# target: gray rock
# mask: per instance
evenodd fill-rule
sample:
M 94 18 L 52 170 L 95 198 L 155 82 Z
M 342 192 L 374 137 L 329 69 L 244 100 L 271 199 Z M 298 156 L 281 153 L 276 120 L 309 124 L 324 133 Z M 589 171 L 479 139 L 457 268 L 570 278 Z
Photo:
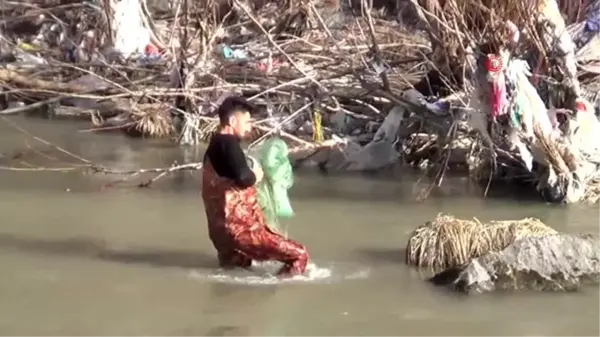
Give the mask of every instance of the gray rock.
M 597 284 L 600 279 L 600 243 L 599 238 L 591 235 L 574 235 L 562 233 L 540 237 L 529 237 L 516 241 L 501 252 L 492 252 L 473 260 L 464 266 L 451 268 L 435 275 L 430 281 L 437 285 L 442 285 L 459 292 L 470 293 L 479 293 L 497 290 L 515 290 L 526 289 L 542 291 L 573 291 L 586 284 Z

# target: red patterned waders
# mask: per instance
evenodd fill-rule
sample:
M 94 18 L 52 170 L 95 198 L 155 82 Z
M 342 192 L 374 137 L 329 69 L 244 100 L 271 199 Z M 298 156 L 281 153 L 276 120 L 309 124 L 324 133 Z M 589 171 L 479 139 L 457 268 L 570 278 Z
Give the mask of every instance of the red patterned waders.
M 218 253 L 219 261 L 222 267 L 250 267 L 252 260 L 260 261 L 275 260 L 285 263 L 284 267 L 280 270 L 279 275 L 294 275 L 304 273 L 308 260 L 308 254 L 304 246 L 292 240 L 287 239 L 269 229 L 266 225 L 264 216 L 258 202 L 257 193 L 255 187 L 240 189 L 234 186 L 230 180 L 217 175 L 209 160 L 205 160 L 202 176 L 202 195 L 208 223 L 209 236 Z

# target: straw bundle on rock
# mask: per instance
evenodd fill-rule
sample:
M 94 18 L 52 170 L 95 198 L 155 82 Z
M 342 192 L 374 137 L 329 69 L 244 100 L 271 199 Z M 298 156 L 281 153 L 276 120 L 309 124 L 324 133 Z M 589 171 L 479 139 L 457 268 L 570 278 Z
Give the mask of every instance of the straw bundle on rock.
M 435 270 L 443 269 L 467 263 L 472 259 L 493 251 L 498 251 L 502 250 L 515 241 L 521 238 L 531 236 L 541 236 L 556 233 L 556 231 L 534 218 L 526 218 L 521 220 L 493 221 L 488 224 L 483 224 L 476 219 L 470 220 L 458 219 L 452 216 L 439 214 L 435 220 L 420 226 L 413 232 L 408 242 L 406 250 L 406 262 L 410 265 L 431 268 Z

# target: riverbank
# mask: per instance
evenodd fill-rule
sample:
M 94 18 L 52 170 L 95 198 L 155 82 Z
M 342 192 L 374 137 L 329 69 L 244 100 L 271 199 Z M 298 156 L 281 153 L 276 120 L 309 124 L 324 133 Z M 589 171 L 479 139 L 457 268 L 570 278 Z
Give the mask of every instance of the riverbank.
M 131 189 L 154 178 L 159 174 L 154 170 L 166 170 L 173 165 L 192 165 L 202 162 L 204 147 L 182 147 L 165 139 L 136 139 L 122 134 L 90 133 L 86 121 L 54 121 L 36 117 L 12 116 L 0 118 L 0 171 L 5 174 L 1 184 L 8 189 L 32 189 L 59 180 L 64 182 L 56 186 L 56 191 L 73 190 L 70 181 L 87 186 L 84 191 L 97 192 L 104 188 Z M 398 186 L 390 189 L 372 188 L 372 200 L 383 200 L 390 198 L 414 202 L 425 199 L 424 194 L 436 200 L 440 198 L 471 197 L 482 198 L 486 188 L 461 175 L 448 175 L 442 185 L 432 189 L 433 180 L 422 172 L 402 165 L 395 165 L 386 169 L 371 172 L 323 171 L 305 162 L 295 168 L 296 179 L 317 179 L 322 184 L 344 187 L 345 193 L 335 192 L 335 197 L 354 199 L 362 187 L 353 187 L 356 183 L 354 179 L 367 179 L 383 186 Z M 188 170 L 177 170 L 152 183 L 151 188 L 173 192 L 181 190 L 197 195 L 201 184 L 199 172 L 192 168 Z M 538 201 L 539 195 L 504 185 L 488 190 L 487 199 Z M 113 173 L 94 172 L 90 169 L 93 164 Z M 141 170 L 151 170 L 147 173 L 137 174 Z M 31 176 L 24 182 L 20 177 Z M 293 192 L 305 196 L 306 192 Z M 35 140 L 34 135 L 45 142 Z M 82 162 L 77 156 L 89 162 Z

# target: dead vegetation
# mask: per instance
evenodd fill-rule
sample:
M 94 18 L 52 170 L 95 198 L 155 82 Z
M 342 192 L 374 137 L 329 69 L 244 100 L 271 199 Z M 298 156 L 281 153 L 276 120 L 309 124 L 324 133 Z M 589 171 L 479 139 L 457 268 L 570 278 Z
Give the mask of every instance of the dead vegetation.
M 472 89 L 478 86 L 476 76 L 483 55 L 496 53 L 511 44 L 511 34 L 505 23 L 510 22 L 519 27 L 522 37 L 515 55 L 538 55 L 532 62 L 548 93 L 564 93 L 567 85 L 560 76 L 560 59 L 548 53 L 549 47 L 540 27 L 540 14 L 554 15 L 550 1 L 542 0 L 495 3 L 485 0 L 374 1 L 372 10 L 365 1 L 307 0 L 291 2 L 220 0 L 201 1 L 135 2 L 141 7 L 142 25 L 148 28 L 151 43 L 160 50 L 160 57 L 120 56 L 104 48 L 118 40 L 119 32 L 127 29 L 117 15 L 114 1 L 105 0 L 100 7 L 85 2 L 36 0 L 22 3 L 7 2 L 2 5 L 1 54 L 10 54 L 13 58 L 0 73 L 0 83 L 8 101 L 19 100 L 26 104 L 22 107 L 4 107 L 3 115 L 46 109 L 51 114 L 61 114 L 65 106 L 85 107 L 80 112 L 94 120 L 97 130 L 123 130 L 131 135 L 156 138 L 169 137 L 181 144 L 197 144 L 206 139 L 215 128 L 214 109 L 226 95 L 242 94 L 261 107 L 262 114 L 256 117 L 256 140 L 268 135 L 278 135 L 290 142 L 293 154 L 307 150 L 309 158 L 325 144 L 342 152 L 345 159 L 351 151 L 384 153 L 397 151 L 401 160 L 415 167 L 426 168 L 435 182 L 425 189 L 422 198 L 441 183 L 448 168 L 468 169 L 482 180 L 503 179 L 515 181 L 516 176 L 526 175 L 526 180 L 540 180 L 541 172 L 527 172 L 519 157 L 497 136 L 493 152 L 484 144 L 468 122 L 469 114 L 467 103 Z M 584 11 L 592 2 L 559 2 L 567 23 L 581 23 Z M 586 89 L 597 83 L 597 74 L 588 71 L 597 60 L 579 54 L 582 84 Z M 400 106 L 403 110 L 396 131 L 380 132 L 391 108 Z M 416 98 L 405 91 L 413 87 L 426 96 Z M 567 99 L 559 98 L 552 101 L 563 104 Z M 321 161 L 336 157 L 327 153 Z M 366 149 L 371 145 L 378 151 Z
M 398 92 L 409 87 L 419 79 L 425 69 L 423 55 L 429 52 L 427 39 L 386 20 L 368 21 L 340 11 L 339 4 L 314 4 L 309 1 L 285 5 L 268 2 L 247 4 L 236 1 L 201 2 L 179 1 L 166 13 L 157 12 L 148 17 L 158 44 L 163 45 L 165 53 L 158 64 L 146 65 L 123 60 L 115 63 L 104 55 L 95 55 L 95 51 L 82 56 L 87 62 L 69 62 L 66 55 L 60 55 L 43 48 L 32 53 L 47 63 L 30 70 L 21 68 L 13 70 L 30 81 L 15 81 L 14 77 L 2 77 L 3 83 L 13 99 L 32 101 L 52 95 L 60 95 L 62 104 L 76 93 L 67 83 L 83 75 L 96 78 L 86 88 L 85 98 L 121 101 L 117 111 L 130 110 L 135 117 L 143 114 L 147 106 L 161 105 L 169 113 L 177 97 L 186 97 L 177 108 L 187 108 L 185 112 L 210 117 L 216 100 L 224 94 L 241 93 L 265 108 L 267 119 L 272 111 L 280 115 L 286 115 L 311 102 L 302 115 L 303 123 L 313 109 L 327 114 L 345 109 L 370 118 L 379 118 L 391 101 L 376 93 L 380 88 L 372 47 L 374 38 L 378 45 L 378 58 L 385 59 L 388 72 L 388 90 Z M 107 23 L 99 26 L 71 37 L 75 45 L 83 45 L 90 36 L 94 38 L 90 45 L 102 45 L 110 34 L 101 34 Z M 44 11 L 61 12 L 61 6 L 40 2 L 38 6 Z M 223 48 L 244 54 L 244 57 L 231 57 Z M 9 7 L 15 15 L 21 6 L 15 4 Z M 185 69 L 183 77 L 176 74 L 182 64 Z M 63 17 L 67 18 L 72 5 L 64 9 Z M 92 47 L 76 50 L 81 55 Z M 166 135 L 159 126 L 161 132 L 150 136 Z M 18 32 L 3 35 L 9 38 Z M 143 127 L 150 132 L 156 128 Z M 308 133 L 303 139 L 311 140 Z M 334 17 L 323 14 L 340 14 Z M 108 111 L 103 117 L 111 117 Z M 41 66 L 47 69 L 40 73 Z

